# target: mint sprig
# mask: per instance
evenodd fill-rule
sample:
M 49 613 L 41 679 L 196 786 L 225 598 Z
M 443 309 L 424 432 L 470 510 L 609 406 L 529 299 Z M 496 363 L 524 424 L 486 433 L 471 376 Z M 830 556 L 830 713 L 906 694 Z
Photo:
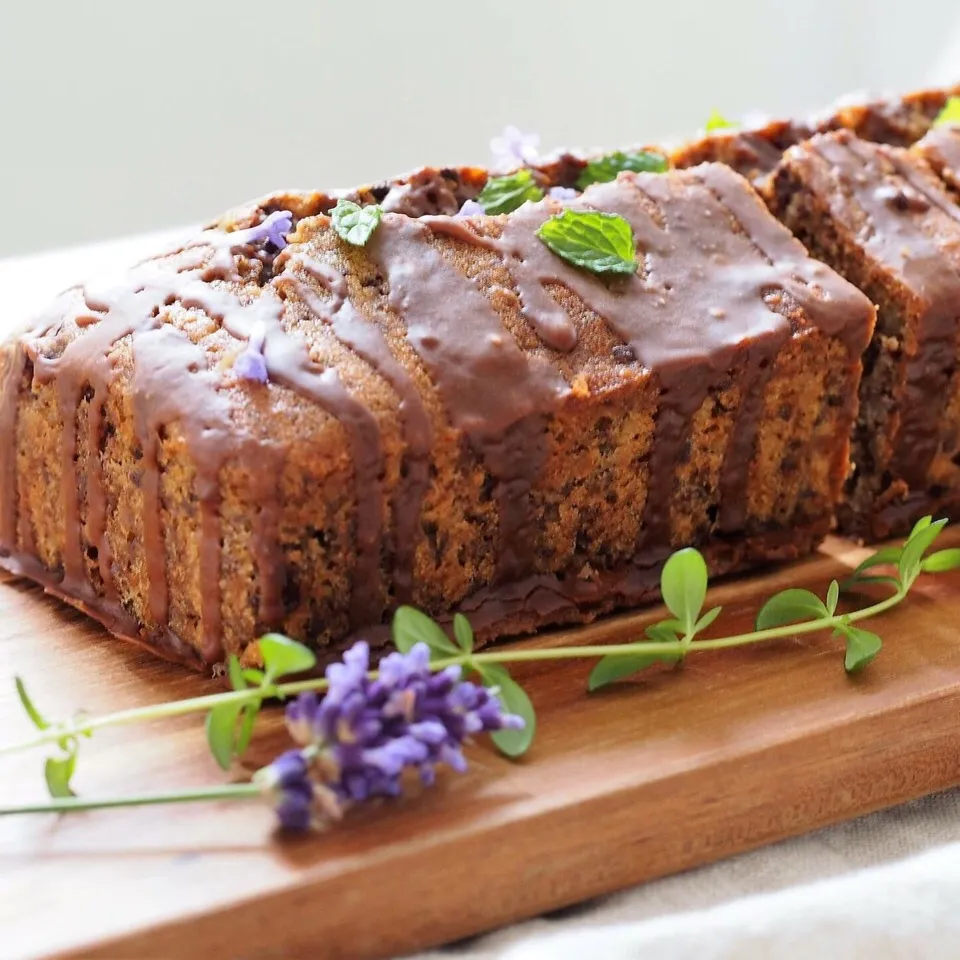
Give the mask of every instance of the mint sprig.
M 947 99 L 946 103 L 933 122 L 933 127 L 938 127 L 950 125 L 960 125 L 960 97 L 952 96 Z
M 489 178 L 476 199 L 488 215 L 506 214 L 516 210 L 527 201 L 536 202 L 543 199 L 544 191 L 536 182 L 530 170 L 525 168 L 505 176 Z
M 597 274 L 613 274 L 628 275 L 636 272 L 637 266 L 633 230 L 628 221 L 618 215 L 599 211 L 576 211 L 567 209 L 542 223 L 536 234 L 551 251 L 571 264 Z
M 382 220 L 383 210 L 379 205 L 361 206 L 351 201 L 340 198 L 330 214 L 334 230 L 342 239 L 354 246 L 364 247 Z
M 666 156 L 652 151 L 643 151 L 629 152 L 617 151 L 589 161 L 578 177 L 576 185 L 580 191 L 593 184 L 614 181 L 621 171 L 662 173 L 666 171 L 669 166 Z
M 715 109 L 713 109 L 710 114 L 705 124 L 705 132 L 710 133 L 722 130 L 730 130 L 739 128 L 739 124 L 726 118 Z

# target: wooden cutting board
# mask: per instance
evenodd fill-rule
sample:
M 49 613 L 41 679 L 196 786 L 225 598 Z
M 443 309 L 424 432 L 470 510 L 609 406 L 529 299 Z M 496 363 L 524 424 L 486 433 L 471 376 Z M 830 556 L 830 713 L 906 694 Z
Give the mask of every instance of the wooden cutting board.
M 522 762 L 509 762 L 482 745 L 471 749 L 469 774 L 444 776 L 435 790 L 360 812 L 326 835 L 280 843 L 272 834 L 272 813 L 256 804 L 215 804 L 0 819 L 0 951 L 6 957 L 387 957 L 450 941 L 865 813 L 960 783 L 960 573 L 923 577 L 903 605 L 869 624 L 886 642 L 880 657 L 855 679 L 844 674 L 839 643 L 821 635 L 693 657 L 679 670 L 655 668 L 636 680 L 589 696 L 584 690 L 589 664 L 571 661 L 517 669 L 539 711 L 537 744 Z M 25 677 L 41 708 L 58 717 L 81 708 L 97 713 L 209 692 L 215 685 L 112 640 L 97 626 L 21 581 L 0 581 L 1 741 L 8 742 L 30 734 L 13 695 L 12 673 Z M 100 731 L 83 746 L 76 786 L 87 796 L 218 783 L 222 776 L 206 751 L 200 717 Z M 822 591 L 867 552 L 832 539 L 816 558 L 711 589 L 707 602 L 725 605 L 714 631 L 747 631 L 763 598 L 790 584 Z M 531 645 L 627 640 L 663 611 L 654 609 L 527 641 Z M 5 803 L 42 797 L 41 755 L 0 758 L 0 795 Z M 264 719 L 251 761 L 265 763 L 284 743 L 278 713 Z

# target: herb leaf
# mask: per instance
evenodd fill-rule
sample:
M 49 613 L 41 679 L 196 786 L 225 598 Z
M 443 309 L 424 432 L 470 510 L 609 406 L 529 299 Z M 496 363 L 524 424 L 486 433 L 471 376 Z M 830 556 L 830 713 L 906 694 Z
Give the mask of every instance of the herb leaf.
M 477 666 L 484 686 L 497 688 L 501 704 L 507 712 L 523 717 L 525 726 L 518 730 L 499 730 L 492 733 L 491 738 L 500 751 L 510 757 L 517 757 L 525 753 L 533 741 L 536 729 L 536 717 L 534 708 L 528 696 L 521 686 L 512 678 L 506 668 L 501 665 L 485 663 Z
M 829 586 L 826 599 L 826 608 L 831 616 L 835 613 L 839 598 L 840 587 L 838 581 L 834 579 Z
M 842 632 L 846 638 L 846 649 L 844 667 L 847 673 L 853 673 L 859 671 L 875 658 L 882 646 L 882 640 L 878 635 L 862 628 L 851 626 L 844 626 Z
M 588 681 L 588 690 L 592 692 L 602 687 L 629 676 L 660 662 L 670 664 L 676 664 L 681 658 L 679 654 L 651 654 L 639 652 L 628 656 L 607 656 L 600 659 L 591 672 Z
M 213 707 L 207 715 L 206 724 L 206 732 L 208 744 L 215 759 L 223 770 L 229 770 L 236 751 L 235 746 L 237 742 L 236 730 L 237 720 L 244 705 L 233 702 L 226 702 Z
M 947 125 L 960 125 L 960 97 L 949 97 L 945 105 L 933 122 L 933 126 L 936 127 Z
M 544 193 L 541 187 L 536 183 L 530 170 L 523 168 L 509 175 L 498 177 L 490 177 L 476 199 L 484 209 L 485 214 L 492 215 L 509 213 L 517 209 L 527 201 L 536 202 L 544 198 Z
M 931 518 L 927 517 L 917 523 L 903 548 L 898 565 L 898 571 L 901 583 L 903 588 L 909 588 L 920 573 L 920 565 L 924 554 L 939 535 L 947 521 L 943 519 L 931 523 Z
M 420 611 L 410 606 L 402 606 L 396 611 L 392 624 L 392 633 L 395 646 L 401 653 L 407 653 L 419 642 L 425 642 L 430 649 L 432 659 L 452 657 L 458 656 L 460 651 L 450 640 L 440 626 L 432 619 Z
M 247 688 L 247 684 L 243 669 L 238 658 L 235 654 L 231 654 L 227 662 L 228 675 L 231 685 L 234 690 L 242 690 Z
M 831 615 L 821 599 L 810 591 L 802 588 L 789 588 L 772 596 L 763 606 L 757 615 L 755 627 L 757 632 L 793 622 L 825 618 Z
M 276 633 L 268 633 L 259 638 L 259 647 L 267 674 L 274 678 L 282 677 L 291 674 L 307 672 L 316 665 L 316 656 L 312 650 L 286 636 Z
M 364 246 L 380 223 L 383 215 L 383 209 L 378 205 L 361 206 L 353 202 L 340 198 L 330 214 L 333 228 L 342 239 L 354 246 Z
M 854 571 L 852 576 L 856 577 L 861 573 L 876 566 L 885 565 L 898 565 L 902 551 L 902 547 L 891 546 L 882 548 L 863 561 Z
M 707 566 L 700 552 L 694 548 L 684 548 L 672 554 L 666 562 L 661 574 L 661 591 L 664 602 L 669 610 L 680 623 L 685 634 L 689 635 L 695 632 L 695 626 L 706 595 L 708 577 Z
M 695 625 L 695 631 L 699 633 L 711 625 L 718 617 L 722 610 L 722 606 L 718 606 L 711 609 L 700 618 Z
M 598 211 L 576 211 L 568 209 L 542 223 L 536 234 L 553 253 L 570 263 L 594 273 L 632 274 L 636 272 L 635 242 L 631 225 L 623 218 L 617 215 Z
M 929 555 L 921 562 L 921 569 L 926 572 L 945 572 L 960 567 L 960 548 L 952 548 L 939 551 Z
M 668 619 L 648 626 L 645 630 L 645 634 L 651 641 L 660 642 L 678 642 L 680 634 L 684 633 L 684 626 L 679 620 L 673 619 Z
M 43 717 L 32 701 L 28 694 L 24 683 L 18 675 L 15 679 L 16 690 L 20 701 L 27 715 L 33 724 L 40 730 L 48 729 L 50 725 Z
M 709 133 L 726 129 L 735 129 L 739 127 L 738 123 L 728 120 L 714 108 L 707 120 L 705 126 L 705 132 Z
M 46 759 L 44 770 L 46 784 L 51 797 L 56 799 L 76 796 L 70 785 L 70 781 L 75 770 L 77 756 L 75 752 L 71 752 L 66 756 L 58 758 L 51 757 Z
M 582 190 L 592 184 L 613 181 L 621 171 L 661 173 L 668 169 L 668 161 L 662 154 L 652 151 L 639 151 L 628 153 L 618 151 L 590 160 L 580 174 L 576 183 L 577 189 Z
M 260 706 L 258 702 L 253 702 L 246 704 L 243 710 L 241 722 L 234 749 L 236 757 L 242 756 L 246 751 L 251 741 L 256 719 L 259 711 Z
M 469 620 L 462 613 L 455 613 L 453 620 L 453 624 L 455 639 L 462 650 L 466 653 L 471 653 L 474 645 L 474 634 Z

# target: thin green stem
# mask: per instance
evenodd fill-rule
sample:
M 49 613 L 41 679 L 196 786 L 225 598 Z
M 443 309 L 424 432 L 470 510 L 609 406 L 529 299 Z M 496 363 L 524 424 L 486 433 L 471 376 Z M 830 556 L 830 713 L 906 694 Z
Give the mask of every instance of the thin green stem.
M 875 616 L 895 606 L 905 598 L 908 589 L 901 587 L 891 596 L 870 606 L 849 613 L 710 640 L 680 640 L 668 642 L 643 641 L 621 644 L 554 647 L 533 650 L 504 648 L 436 660 L 430 666 L 438 670 L 451 665 L 513 663 L 588 658 L 631 656 L 640 651 L 647 654 L 687 655 L 699 651 L 727 648 L 829 629 Z M 288 698 L 303 692 L 323 690 L 328 683 L 323 677 L 306 680 L 269 684 L 244 690 L 214 694 L 127 710 L 52 727 L 23 742 L 0 747 L 0 756 L 58 742 L 64 735 L 75 736 L 91 733 L 97 729 L 206 711 L 223 703 L 248 703 L 276 697 Z
M 258 785 L 250 783 L 239 783 L 210 788 L 201 788 L 196 790 L 100 799 L 91 799 L 72 797 L 52 800 L 40 803 L 0 807 L 0 816 L 35 813 L 63 813 L 97 809 L 141 806 L 177 803 L 201 802 L 258 797 L 262 791 Z

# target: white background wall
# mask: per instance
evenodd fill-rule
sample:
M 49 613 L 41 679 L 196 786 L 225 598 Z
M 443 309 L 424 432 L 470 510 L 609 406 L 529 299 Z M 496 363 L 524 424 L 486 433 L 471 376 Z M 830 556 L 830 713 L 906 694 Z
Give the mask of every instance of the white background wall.
M 283 186 L 341 186 L 389 175 L 422 163 L 485 162 L 489 137 L 509 121 L 541 133 L 544 145 L 615 145 L 695 130 L 714 106 L 731 115 L 754 109 L 781 115 L 821 105 L 850 90 L 910 89 L 938 76 L 960 80 L 960 50 L 948 51 L 960 18 L 956 0 L 710 0 L 372 0 L 335 3 L 325 0 L 0 0 L 0 256 L 199 221 L 250 197 Z

